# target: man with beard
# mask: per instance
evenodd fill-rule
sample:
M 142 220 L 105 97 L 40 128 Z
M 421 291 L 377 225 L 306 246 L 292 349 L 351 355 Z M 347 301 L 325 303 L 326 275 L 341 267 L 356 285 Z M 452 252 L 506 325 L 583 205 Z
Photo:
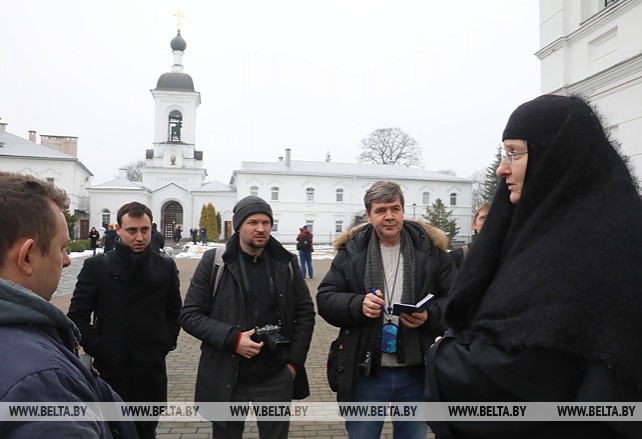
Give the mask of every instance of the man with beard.
M 233 225 L 235 232 L 225 248 L 212 249 L 205 253 L 193 276 L 181 315 L 181 323 L 184 330 L 202 341 L 202 353 L 198 370 L 195 402 L 289 402 L 293 399 L 302 399 L 309 395 L 308 381 L 304 366 L 312 335 L 315 315 L 312 300 L 295 257 L 270 235 L 273 219 L 272 208 L 262 198 L 249 196 L 239 201 L 234 208 Z M 213 436 L 217 438 L 242 438 L 245 421 L 224 422 L 213 418 Z M 260 438 L 287 438 L 290 422 L 258 420 Z M 200 413 L 207 418 L 209 413 Z

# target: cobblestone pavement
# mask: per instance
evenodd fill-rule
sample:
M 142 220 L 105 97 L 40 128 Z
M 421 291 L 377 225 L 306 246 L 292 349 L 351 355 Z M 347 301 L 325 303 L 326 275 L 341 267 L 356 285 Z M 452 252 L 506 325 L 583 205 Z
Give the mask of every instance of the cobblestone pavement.
M 168 355 L 168 392 L 170 401 L 193 401 L 196 374 L 200 352 L 200 341 L 181 330 L 177 349 Z M 313 402 L 335 401 L 335 395 L 330 389 L 327 383 L 325 370 L 327 354 L 330 342 L 338 335 L 338 330 L 328 324 L 317 315 L 315 330 L 306 366 L 309 378 L 311 394 L 306 400 Z M 210 422 L 161 422 L 157 431 L 158 439 L 205 439 L 212 438 Z M 343 422 L 291 422 L 289 438 L 347 438 Z M 83 259 L 74 259 L 71 266 L 64 270 L 57 294 L 51 302 L 66 312 L 68 308 L 78 272 L 82 267 Z M 180 272 L 181 290 L 184 297 L 199 259 L 175 259 Z M 330 260 L 314 260 L 313 265 L 316 278 L 307 280 L 313 299 L 320 280 L 330 267 Z M 256 424 L 247 422 L 244 438 L 259 438 Z M 384 426 L 381 438 L 392 439 L 391 423 L 387 422 Z M 429 438 L 435 437 L 430 433 Z

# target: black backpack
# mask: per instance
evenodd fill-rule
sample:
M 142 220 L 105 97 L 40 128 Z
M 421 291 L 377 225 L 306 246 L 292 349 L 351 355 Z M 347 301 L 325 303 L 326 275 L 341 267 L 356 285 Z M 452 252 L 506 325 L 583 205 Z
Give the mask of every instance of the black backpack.
M 309 251 L 311 246 L 310 245 L 309 234 L 307 233 L 303 233 L 301 239 L 297 245 L 297 249 L 300 250 Z

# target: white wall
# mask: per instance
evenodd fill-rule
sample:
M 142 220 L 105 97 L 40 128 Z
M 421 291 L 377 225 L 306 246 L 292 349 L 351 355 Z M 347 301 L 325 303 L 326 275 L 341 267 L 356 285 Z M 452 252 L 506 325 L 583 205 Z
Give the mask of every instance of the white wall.
M 300 227 L 311 220 L 314 224 L 315 243 L 331 243 L 338 235 L 335 229 L 335 221 L 343 221 L 343 231 L 351 226 L 356 214 L 364 211 L 363 196 L 366 191 L 377 179 L 366 179 L 346 177 L 336 177 L 284 175 L 262 175 L 237 173 L 237 197 L 240 199 L 250 194 L 250 187 L 255 186 L 259 188 L 258 195 L 270 203 L 274 211 L 274 217 L 278 224 L 278 230 L 273 232 L 274 236 L 283 243 L 294 242 Z M 412 204 L 416 203 L 415 213 L 417 219 L 421 219 L 421 215 L 425 213 L 426 206 L 422 204 L 422 194 L 429 185 L 431 194 L 430 203 L 440 197 L 449 209 L 450 192 L 454 192 L 458 194 L 456 207 L 452 208 L 453 217 L 457 219 L 460 230 L 460 239 L 468 241 L 471 227 L 472 192 L 471 183 L 429 181 L 395 180 L 403 189 L 405 201 L 405 214 L 408 219 L 412 219 Z M 306 201 L 306 190 L 309 186 L 314 188 L 314 202 Z M 274 185 L 280 188 L 278 201 L 271 199 L 271 189 Z M 339 187 L 344 190 L 343 202 L 336 202 L 336 191 Z
M 537 54 L 541 61 L 541 92 L 565 94 L 577 93 L 588 97 L 604 117 L 607 127 L 611 128 L 613 137 L 621 143 L 623 152 L 631 158 L 631 163 L 638 178 L 642 179 L 642 93 L 642 0 L 617 0 L 605 8 L 603 0 L 540 0 L 540 40 L 542 47 Z
M 89 208 L 88 193 L 86 189 L 90 184 L 91 173 L 88 171 L 76 161 L 72 160 L 60 160 L 38 159 L 19 157 L 3 156 L 2 161 L 2 171 L 15 172 L 33 175 L 44 180 L 48 178 L 53 178 L 54 184 L 58 187 L 66 191 L 70 201 L 70 211 L 72 214 L 76 210 L 86 210 Z

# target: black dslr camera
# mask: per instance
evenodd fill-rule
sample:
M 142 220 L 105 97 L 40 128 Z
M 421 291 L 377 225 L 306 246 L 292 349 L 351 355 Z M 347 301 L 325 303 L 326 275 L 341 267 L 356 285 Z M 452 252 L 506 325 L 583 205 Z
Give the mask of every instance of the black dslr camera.
M 279 354 L 285 353 L 289 347 L 290 341 L 288 340 L 280 333 L 281 329 L 281 325 L 274 325 L 268 324 L 261 327 L 256 327 L 254 337 L 256 342 L 265 341 L 269 348 Z

